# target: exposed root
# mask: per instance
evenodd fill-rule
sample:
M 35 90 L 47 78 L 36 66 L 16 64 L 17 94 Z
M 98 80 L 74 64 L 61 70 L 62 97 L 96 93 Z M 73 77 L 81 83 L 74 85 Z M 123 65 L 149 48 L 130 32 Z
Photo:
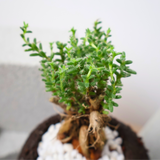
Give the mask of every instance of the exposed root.
M 89 117 L 90 115 L 89 114 L 85 114 L 85 115 L 73 116 L 72 115 L 72 120 L 74 120 L 84 117 Z
M 90 106 L 91 110 L 93 110 L 98 111 L 100 107 L 101 102 L 104 97 L 104 95 L 100 95 L 94 99 L 91 99 L 89 96 L 89 103 L 92 105 Z
M 119 127 L 117 125 L 116 127 L 109 124 L 109 121 L 112 119 L 107 115 L 102 114 L 98 111 L 93 111 L 89 113 L 91 114 L 80 115 L 82 114 L 70 115 L 66 116 L 66 118 L 64 122 L 61 126 L 58 133 L 57 137 L 62 143 L 66 143 L 70 142 L 75 138 L 76 140 L 79 136 L 79 144 L 77 147 L 77 148 L 81 148 L 82 154 L 87 158 L 91 158 L 90 156 L 91 152 L 89 151 L 94 150 L 100 154 L 103 149 L 104 145 L 106 141 L 106 137 L 104 132 L 103 127 L 108 126 L 106 125 L 111 126 L 115 128 Z M 94 153 L 95 152 L 91 153 L 94 154 Z
M 69 141 L 70 141 L 71 137 L 72 138 L 71 134 L 70 136 L 66 138 L 65 135 L 69 135 L 69 131 L 70 131 L 73 125 L 71 122 L 72 122 L 72 119 L 70 118 L 66 120 L 65 120 L 63 124 L 61 126 L 57 135 L 57 138 L 62 141 L 64 142 L 62 143 L 67 143 Z
M 102 114 L 101 114 L 97 111 L 92 111 L 90 115 L 90 124 L 88 129 L 88 133 L 90 137 L 90 141 L 91 145 L 87 147 L 90 147 L 88 148 L 94 147 L 96 150 L 96 148 L 100 148 L 102 151 L 104 144 L 104 143 L 106 140 L 106 139 L 103 129 L 104 124 L 105 126 L 104 122 Z
M 53 106 L 53 108 L 61 117 L 61 118 L 65 117 L 69 117 L 69 115 L 62 113 L 57 110 L 55 106 Z
M 83 154 L 88 158 L 89 158 L 89 151 L 87 145 L 88 147 L 89 141 L 87 136 L 87 132 L 88 126 L 83 126 L 80 128 L 79 137 L 79 141 L 81 148 Z
M 60 98 L 56 96 L 52 97 L 48 100 L 51 102 L 59 106 L 69 115 L 77 114 L 77 112 L 76 111 L 66 110 L 67 106 L 63 103 L 59 103 L 59 100 Z
M 119 124 L 115 126 L 108 123 L 108 126 L 115 129 L 116 130 L 119 128 L 120 124 Z
M 88 133 L 91 129 L 94 135 L 96 132 L 100 132 L 98 131 L 103 127 L 104 123 L 103 125 L 104 122 L 103 119 L 101 115 L 98 111 L 93 111 L 90 113 L 90 117 L 89 121 L 90 119 L 90 124 L 88 129 Z
M 74 135 L 70 135 L 70 136 L 63 139 L 61 139 L 62 144 L 63 143 L 66 143 L 72 140 L 73 136 Z

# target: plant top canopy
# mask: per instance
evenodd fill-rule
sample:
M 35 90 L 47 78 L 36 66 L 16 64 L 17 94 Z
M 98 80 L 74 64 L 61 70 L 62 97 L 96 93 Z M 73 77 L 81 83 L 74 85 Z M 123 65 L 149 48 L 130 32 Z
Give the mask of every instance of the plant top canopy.
M 116 52 L 111 42 L 107 38 L 111 37 L 110 32 L 111 32 L 110 28 L 106 31 L 101 31 L 102 27 L 99 27 L 100 21 L 95 21 L 93 29 L 94 30 L 86 29 L 85 36 L 80 41 L 76 37 L 76 31 L 73 27 L 70 31 L 72 33 L 69 40 L 67 43 L 62 43 L 58 41 L 56 43 L 59 52 L 53 52 L 53 43 L 50 43 L 51 54 L 49 56 L 43 51 L 42 44 L 38 43 L 36 39 L 32 42 L 30 42 L 29 38 L 25 38 L 27 33 L 33 33 L 30 31 L 28 31 L 28 24 L 24 23 L 24 27 L 20 27 L 23 32 L 21 35 L 25 43 L 23 46 L 27 46 L 26 52 L 32 52 L 29 56 L 39 56 L 43 59 L 40 61 L 42 68 L 40 69 L 43 73 L 40 75 L 43 77 L 42 81 L 44 81 L 46 85 L 46 92 L 51 91 L 54 96 L 58 97 L 59 103 L 66 105 L 66 109 L 79 112 L 84 114 L 89 106 L 96 103 L 100 103 L 100 109 L 102 113 L 107 114 L 108 111 L 113 112 L 113 106 L 117 107 L 119 105 L 113 101 L 122 97 L 119 94 L 122 89 L 122 85 L 121 78 L 129 77 L 131 74 L 135 74 L 137 73 L 128 67 L 133 62 L 130 60 L 126 60 L 126 56 L 125 52 Z

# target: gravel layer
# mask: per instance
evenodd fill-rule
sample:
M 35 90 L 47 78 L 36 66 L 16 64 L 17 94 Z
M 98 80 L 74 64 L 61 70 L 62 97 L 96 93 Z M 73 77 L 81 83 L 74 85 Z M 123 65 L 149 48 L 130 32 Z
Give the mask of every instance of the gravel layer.
M 44 133 L 42 137 L 42 141 L 39 144 L 37 150 L 39 156 L 38 156 L 37 160 L 86 160 L 86 158 L 81 155 L 77 150 L 73 149 L 73 148 L 72 144 L 69 143 L 63 144 L 58 140 L 56 138 L 58 132 L 61 125 L 61 123 L 58 123 L 54 125 L 53 124 L 48 128 L 47 132 Z M 125 159 L 122 150 L 121 146 L 122 142 L 122 138 L 118 137 L 118 133 L 116 130 L 112 131 L 109 127 L 105 127 L 104 129 L 107 139 L 108 139 L 106 144 L 105 145 L 101 155 L 101 158 L 98 160 L 123 160 Z

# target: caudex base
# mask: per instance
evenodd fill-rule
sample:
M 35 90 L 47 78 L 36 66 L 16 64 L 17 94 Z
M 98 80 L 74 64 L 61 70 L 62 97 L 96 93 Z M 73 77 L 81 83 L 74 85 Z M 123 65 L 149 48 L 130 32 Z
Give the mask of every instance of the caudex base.
M 60 128 L 57 137 L 63 143 L 73 142 L 72 143 L 73 145 L 75 149 L 76 149 L 83 155 L 88 159 L 96 159 L 100 158 L 101 154 L 102 151 L 107 139 L 106 138 L 103 128 L 104 127 L 108 125 L 109 125 L 109 121 L 112 119 L 107 115 L 101 114 L 99 110 L 100 109 L 100 105 L 94 105 L 93 102 L 92 102 L 89 108 L 90 108 L 87 112 L 86 114 L 79 114 L 74 112 L 68 111 L 67 115 L 63 115 L 61 116 L 65 116 L 65 120 L 61 127 Z M 52 99 L 52 103 L 54 100 L 54 104 L 56 100 Z

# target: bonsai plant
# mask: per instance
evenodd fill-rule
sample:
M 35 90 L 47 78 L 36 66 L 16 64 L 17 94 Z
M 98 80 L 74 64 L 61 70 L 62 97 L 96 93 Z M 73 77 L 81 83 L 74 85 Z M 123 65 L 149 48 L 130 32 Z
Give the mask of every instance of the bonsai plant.
M 85 36 L 79 40 L 76 36 L 76 31 L 73 27 L 70 31 L 71 33 L 69 41 L 67 43 L 55 42 L 59 51 L 54 53 L 53 47 L 53 43 L 50 43 L 50 48 L 51 52 L 48 56 L 43 50 L 42 44 L 35 39 L 32 43 L 26 36 L 27 33 L 33 33 L 28 30 L 28 24 L 24 23 L 24 27 L 20 27 L 23 32 L 21 36 L 25 43 L 22 45 L 29 47 L 24 51 L 31 52 L 30 56 L 38 56 L 42 58 L 40 71 L 42 71 L 41 75 L 46 86 L 46 92 L 52 92 L 52 97 L 50 101 L 60 106 L 66 114 L 62 114 L 65 118 L 58 132 L 57 137 L 62 143 L 67 143 L 77 138 L 83 154 L 86 158 L 90 158 L 90 148 L 94 149 L 95 151 L 102 152 L 104 146 L 107 140 L 103 128 L 106 126 L 111 126 L 110 122 L 111 118 L 108 114 L 114 110 L 114 107 L 118 107 L 118 104 L 114 101 L 121 98 L 120 92 L 122 89 L 122 78 L 130 77 L 133 74 L 137 73 L 128 66 L 133 62 L 130 60 L 126 60 L 126 56 L 125 52 L 116 52 L 113 45 L 109 39 L 111 30 L 110 28 L 106 31 L 102 31 L 102 27 L 99 27 L 100 21 L 96 20 L 94 24 L 93 30 L 86 29 Z M 113 127 L 118 127 L 114 125 Z

